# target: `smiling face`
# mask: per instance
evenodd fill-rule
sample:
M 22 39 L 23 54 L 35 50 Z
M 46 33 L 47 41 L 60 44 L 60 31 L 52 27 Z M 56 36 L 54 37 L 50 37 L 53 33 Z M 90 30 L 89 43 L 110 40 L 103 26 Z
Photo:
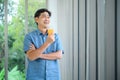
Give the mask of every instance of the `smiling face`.
M 44 12 L 40 14 L 40 16 L 35 18 L 36 23 L 37 21 L 38 27 L 41 31 L 47 30 L 50 23 L 50 17 L 48 13 L 49 12 Z

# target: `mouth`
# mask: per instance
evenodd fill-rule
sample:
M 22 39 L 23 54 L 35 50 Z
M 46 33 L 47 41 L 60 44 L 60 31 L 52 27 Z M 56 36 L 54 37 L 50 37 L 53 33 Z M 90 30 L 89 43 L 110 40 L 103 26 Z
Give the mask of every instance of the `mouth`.
M 49 27 L 45 26 L 42 28 L 46 29 Z
M 46 21 L 44 23 L 44 29 L 47 29 L 49 25 L 49 23 L 50 22 Z
M 48 25 L 50 23 L 47 21 L 45 21 L 44 24 Z

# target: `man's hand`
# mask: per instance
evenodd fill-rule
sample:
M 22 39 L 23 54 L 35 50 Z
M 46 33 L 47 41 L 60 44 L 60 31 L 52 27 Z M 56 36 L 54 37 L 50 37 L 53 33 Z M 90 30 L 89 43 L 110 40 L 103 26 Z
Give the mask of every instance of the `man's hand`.
M 46 42 L 49 44 L 53 43 L 55 40 L 54 36 L 55 38 L 54 34 L 50 34 L 52 35 L 48 35 Z
M 34 45 L 32 43 L 30 46 L 30 50 L 35 50 L 36 49 Z

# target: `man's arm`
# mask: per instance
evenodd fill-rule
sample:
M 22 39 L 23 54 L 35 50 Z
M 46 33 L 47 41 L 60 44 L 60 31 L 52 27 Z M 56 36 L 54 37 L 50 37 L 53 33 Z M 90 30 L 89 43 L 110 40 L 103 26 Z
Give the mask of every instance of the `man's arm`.
M 60 58 L 60 54 L 61 55 L 59 50 L 58 52 L 47 55 L 44 55 L 43 53 L 47 48 L 47 47 L 53 43 L 55 40 L 54 35 L 55 34 L 51 35 L 48 36 L 46 41 L 40 48 L 36 49 L 34 48 L 36 47 L 32 44 L 31 43 L 30 48 L 27 52 L 27 55 L 30 60 L 34 60 L 38 58 L 51 59 L 55 59 Z
M 32 43 L 31 46 L 30 50 L 27 52 L 28 57 L 30 60 L 34 60 L 38 58 L 49 59 L 50 60 L 61 59 L 62 57 L 62 51 L 60 49 L 59 51 L 47 54 L 43 54 L 44 50 L 48 47 L 46 46 L 50 46 L 47 44 L 43 44 L 39 49 L 35 49 L 35 47 Z M 40 54 L 40 52 L 41 52 L 41 53 Z
M 59 59 L 63 58 L 62 57 L 62 51 L 60 49 L 59 51 L 47 54 L 42 54 L 41 53 L 40 58 L 52 60 Z
M 38 58 L 40 58 L 41 55 L 46 49 L 50 44 L 46 42 L 40 47 L 41 48 L 35 49 L 35 47 L 32 43 L 30 46 L 30 48 L 27 52 L 27 56 L 30 60 L 34 60 Z

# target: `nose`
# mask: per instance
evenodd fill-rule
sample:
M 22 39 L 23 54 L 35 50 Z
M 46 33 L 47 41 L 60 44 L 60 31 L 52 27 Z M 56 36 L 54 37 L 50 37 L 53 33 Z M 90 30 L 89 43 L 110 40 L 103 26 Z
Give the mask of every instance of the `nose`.
M 49 17 L 48 19 L 46 16 L 45 21 L 49 21 Z

